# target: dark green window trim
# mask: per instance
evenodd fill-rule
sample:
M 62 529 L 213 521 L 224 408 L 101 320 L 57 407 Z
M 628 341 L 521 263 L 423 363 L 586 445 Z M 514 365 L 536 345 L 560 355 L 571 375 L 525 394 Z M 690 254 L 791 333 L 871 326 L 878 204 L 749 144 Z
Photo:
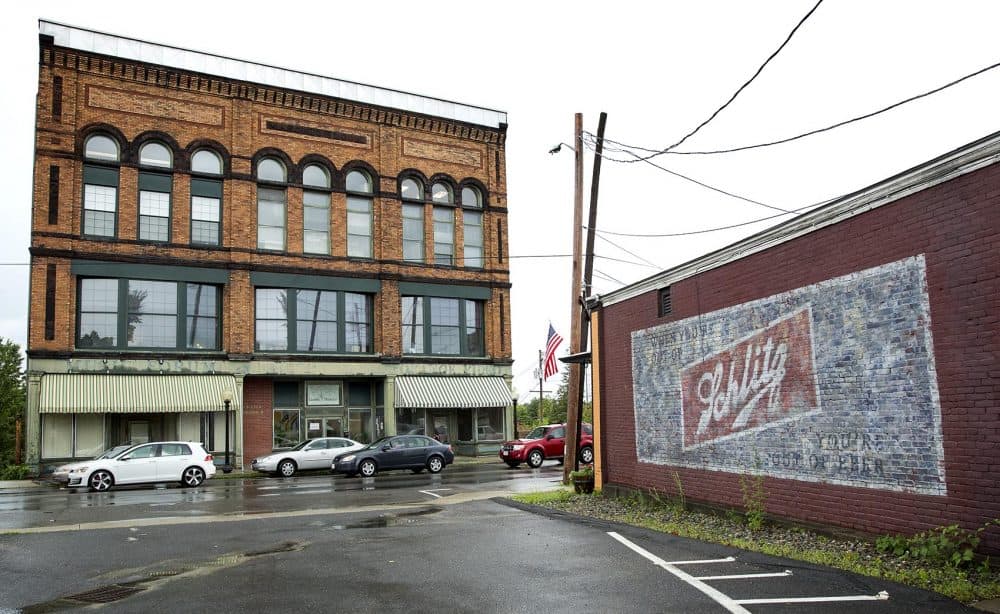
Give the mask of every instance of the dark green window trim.
M 71 264 L 71 274 L 78 276 L 113 278 L 127 278 L 157 281 L 176 281 L 181 280 L 198 283 L 204 283 L 222 285 L 227 284 L 229 280 L 229 271 L 225 269 L 215 269 L 191 267 L 139 264 L 84 260 L 73 260 Z
M 80 297 L 82 284 L 85 279 L 111 279 L 117 282 L 117 297 L 116 344 L 110 347 L 86 347 L 81 349 L 88 349 L 112 351 L 136 351 L 143 352 L 152 351 L 215 352 L 221 350 L 222 325 L 222 287 L 216 287 L 216 307 L 215 312 L 216 330 L 214 347 L 200 349 L 187 347 L 187 281 L 138 279 L 134 278 L 112 278 L 105 275 L 98 277 L 83 276 L 77 280 L 77 296 Z M 173 347 L 158 347 L 128 346 L 129 281 L 170 281 L 176 285 L 176 318 L 175 343 Z M 81 317 L 81 302 L 78 297 L 76 308 L 76 329 L 74 345 L 79 349 Z
M 146 172 L 144 171 L 139 173 L 138 184 L 139 190 L 151 191 L 169 193 L 172 191 L 172 176 L 168 175 Z
M 492 291 L 489 287 L 473 286 L 457 286 L 425 283 L 399 282 L 399 295 L 436 297 L 443 298 L 458 298 L 487 301 L 492 297 Z
M 381 288 L 381 282 L 376 279 L 318 276 L 294 274 L 284 274 L 264 272 L 251 272 L 250 279 L 253 286 L 277 288 L 295 288 L 313 290 L 343 291 L 366 294 L 377 294 Z
M 118 168 L 110 168 L 85 165 L 83 168 L 83 182 L 86 184 L 99 185 L 118 188 L 119 183 L 119 173 Z
M 374 348 L 373 297 L 367 293 L 312 287 L 308 288 L 294 287 L 258 287 L 254 283 L 254 328 L 256 337 L 257 325 L 257 290 L 281 290 L 285 291 L 286 329 L 286 349 L 258 349 L 258 339 L 255 338 L 255 352 L 286 354 L 290 353 L 309 354 L 342 354 L 363 355 L 372 354 Z M 298 350 L 298 290 L 305 290 L 335 292 L 336 298 L 336 321 L 337 348 L 333 350 Z M 368 348 L 360 352 L 351 352 L 346 349 L 346 333 L 348 319 L 346 315 L 346 293 L 362 294 L 366 297 L 367 312 Z
M 485 303 L 479 300 L 458 298 L 458 327 L 459 352 L 455 354 L 450 354 L 434 352 L 432 330 L 434 326 L 432 316 L 432 299 L 449 298 L 456 298 L 458 297 L 426 296 L 404 294 L 401 289 L 400 306 L 405 299 L 421 299 L 421 306 L 422 322 L 420 326 L 423 339 L 423 352 L 406 352 L 405 339 L 402 350 L 403 355 L 410 356 L 432 356 L 436 357 L 447 356 L 472 357 L 485 357 Z M 482 318 L 479 342 L 482 352 L 470 352 L 467 336 L 468 323 L 466 306 L 470 303 L 475 304 Z M 402 327 L 406 323 L 401 323 L 401 333 Z
M 92 166 L 84 164 L 83 169 L 83 187 L 81 195 L 81 225 L 80 230 L 82 236 L 105 237 L 117 237 L 119 206 L 119 169 L 115 167 Z M 115 188 L 115 198 L 113 230 L 111 235 L 101 234 L 91 234 L 86 232 L 88 220 L 88 212 L 86 196 L 87 185 L 91 185 Z
M 157 243 L 169 243 L 172 238 L 172 230 L 173 212 L 172 175 L 142 171 L 138 174 L 138 183 L 139 197 L 137 201 L 137 208 L 136 227 L 139 240 L 144 242 Z M 142 220 L 143 216 L 142 209 L 142 198 L 141 193 L 145 191 L 167 194 L 166 239 L 160 239 L 142 238 Z M 162 217 L 160 216 L 148 216 L 152 217 Z
M 194 220 L 193 203 L 189 205 L 189 236 L 192 244 L 201 245 L 223 245 L 223 184 L 221 180 L 196 178 L 192 177 L 190 181 L 190 198 L 199 197 L 217 199 L 219 220 L 215 223 L 218 227 L 217 232 L 218 240 L 214 242 L 196 241 L 194 229 L 195 223 L 200 220 Z

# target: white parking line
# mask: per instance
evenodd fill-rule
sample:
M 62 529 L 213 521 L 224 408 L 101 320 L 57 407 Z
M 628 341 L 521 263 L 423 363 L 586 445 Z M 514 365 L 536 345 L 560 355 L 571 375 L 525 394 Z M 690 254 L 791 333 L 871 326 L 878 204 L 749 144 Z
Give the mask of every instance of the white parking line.
M 437 489 L 432 489 L 417 491 L 419 492 L 437 498 L 442 498 L 441 495 L 436 494 L 436 491 L 448 491 L 453 490 L 450 488 L 441 488 Z
M 745 605 L 766 604 L 801 603 L 837 602 L 844 601 L 868 601 L 889 600 L 889 595 L 887 591 L 882 591 L 876 595 L 843 596 L 835 597 L 818 597 L 784 598 L 754 599 L 737 600 L 736 603 Z
M 711 598 L 733 614 L 750 614 L 750 612 L 723 593 L 678 569 L 673 565 L 645 550 L 615 532 L 607 532 L 611 537 L 656 565 L 668 571 Z
M 749 574 L 735 575 L 705 576 L 697 577 L 697 579 L 705 581 L 718 580 L 751 579 L 756 578 L 779 577 L 791 576 L 793 574 L 789 569 L 782 572 L 772 573 Z

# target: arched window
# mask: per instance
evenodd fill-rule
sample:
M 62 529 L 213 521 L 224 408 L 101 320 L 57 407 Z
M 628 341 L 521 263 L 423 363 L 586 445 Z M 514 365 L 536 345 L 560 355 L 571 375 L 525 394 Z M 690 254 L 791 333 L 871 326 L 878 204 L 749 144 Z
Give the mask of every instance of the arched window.
M 451 188 L 447 184 L 439 182 L 432 185 L 432 202 L 436 204 L 433 209 L 434 253 L 434 264 L 449 265 L 454 264 L 455 248 L 454 240 L 455 236 L 455 219 L 454 198 Z
M 286 246 L 286 190 L 285 186 L 263 185 L 258 185 L 258 249 L 285 250 Z M 257 181 L 272 183 L 282 183 L 286 181 L 287 173 L 284 165 L 276 159 L 270 158 L 264 158 L 257 163 Z
M 151 142 L 142 146 L 140 150 L 140 165 L 153 167 L 168 168 L 172 168 L 172 156 L 170 151 L 164 144 L 157 142 Z
M 160 172 L 151 172 L 146 169 L 161 169 L 168 170 L 172 168 L 172 156 L 170 150 L 160 142 L 153 141 L 145 144 L 140 148 L 139 155 L 140 170 L 138 179 L 139 187 L 139 211 L 138 238 L 143 241 L 166 242 L 170 240 L 170 233 L 172 182 L 172 174 Z
M 117 142 L 113 139 L 105 135 L 97 134 L 88 138 L 84 147 L 84 154 L 87 159 L 110 161 L 119 161 L 120 155 Z
M 102 237 L 116 237 L 118 188 L 119 182 L 119 168 L 105 165 L 99 166 L 85 163 L 83 167 L 83 181 L 84 187 L 83 202 L 82 235 Z M 117 163 L 120 159 L 120 150 L 118 142 L 105 134 L 96 134 L 89 137 L 84 144 L 84 156 L 87 161 Z
M 191 177 L 191 240 L 192 244 L 213 245 L 221 245 L 221 229 L 222 181 L 214 178 Z M 191 172 L 207 175 L 221 175 L 223 170 L 221 157 L 212 150 L 202 149 L 193 153 L 191 160 Z
M 206 149 L 202 149 L 195 152 L 191 159 L 191 171 L 198 173 L 217 175 L 222 175 L 222 160 L 215 152 Z
M 373 214 L 372 181 L 366 173 L 359 171 L 350 171 L 346 178 L 347 204 L 347 253 L 349 257 L 366 258 L 373 258 Z
M 421 184 L 412 178 L 404 178 L 400 186 L 400 196 L 402 200 L 403 236 L 403 257 L 405 261 L 414 262 L 424 262 L 424 217 L 423 190 Z
M 463 218 L 463 249 L 464 267 L 480 268 L 484 267 L 483 248 L 484 243 L 483 230 L 482 198 L 478 189 L 471 187 L 464 187 L 461 192 L 462 196 Z
M 323 254 L 328 255 L 330 251 L 330 196 L 329 191 L 331 184 L 330 177 L 326 169 L 319 165 L 312 164 L 305 167 L 303 171 L 303 184 L 305 188 L 303 192 L 303 252 L 308 253 Z M 307 188 L 317 188 L 323 191 Z

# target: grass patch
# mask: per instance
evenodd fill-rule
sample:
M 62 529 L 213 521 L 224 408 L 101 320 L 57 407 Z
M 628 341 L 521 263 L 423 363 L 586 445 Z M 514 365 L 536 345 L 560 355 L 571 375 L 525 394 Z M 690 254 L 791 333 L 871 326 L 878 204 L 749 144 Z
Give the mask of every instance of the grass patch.
M 757 528 L 748 527 L 745 517 L 738 514 L 716 514 L 686 510 L 672 502 L 655 496 L 641 495 L 631 499 L 607 497 L 602 494 L 576 495 L 567 490 L 519 495 L 512 498 L 520 502 L 636 526 L 670 534 L 835 568 L 859 574 L 888 580 L 942 594 L 967 604 L 983 600 L 1000 598 L 1000 571 L 985 561 L 962 569 L 943 562 L 926 561 L 911 555 L 896 555 L 891 552 L 881 552 L 872 542 L 833 538 L 799 528 L 780 527 L 764 522 Z

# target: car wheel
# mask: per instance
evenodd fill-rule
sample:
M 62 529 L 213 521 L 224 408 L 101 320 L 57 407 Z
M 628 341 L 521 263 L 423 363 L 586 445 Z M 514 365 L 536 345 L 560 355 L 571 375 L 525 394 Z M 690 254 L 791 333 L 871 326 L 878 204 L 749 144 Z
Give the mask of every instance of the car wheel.
M 105 470 L 97 470 L 90 477 L 88 483 L 90 490 L 98 492 L 104 492 L 110 489 L 114 483 L 114 479 L 111 473 Z
M 590 446 L 586 446 L 581 449 L 579 455 L 579 461 L 585 464 L 589 464 L 593 463 L 594 459 L 594 454 L 593 450 Z
M 285 459 L 279 463 L 278 468 L 278 473 L 283 477 L 290 477 L 294 475 L 297 469 L 296 463 L 289 459 Z
M 519 467 L 520 463 L 518 462 L 505 461 L 506 464 L 511 468 L 515 468 Z
M 442 457 L 435 455 L 428 459 L 427 464 L 427 468 L 431 474 L 435 474 L 440 472 L 444 467 L 444 462 Z
M 414 468 L 410 470 L 415 474 L 419 474 L 423 472 L 424 470 L 424 468 L 420 467 L 422 468 Z
M 373 460 L 369 459 L 364 459 L 359 466 L 359 470 L 360 474 L 364 477 L 370 477 L 374 476 L 377 470 L 376 464 Z
M 205 472 L 199 467 L 189 467 L 183 472 L 181 481 L 182 485 L 189 487 L 196 487 L 202 484 L 205 479 Z
M 537 468 L 541 466 L 544 460 L 544 456 L 542 452 L 536 449 L 530 452 L 527 458 L 527 464 L 532 468 Z

